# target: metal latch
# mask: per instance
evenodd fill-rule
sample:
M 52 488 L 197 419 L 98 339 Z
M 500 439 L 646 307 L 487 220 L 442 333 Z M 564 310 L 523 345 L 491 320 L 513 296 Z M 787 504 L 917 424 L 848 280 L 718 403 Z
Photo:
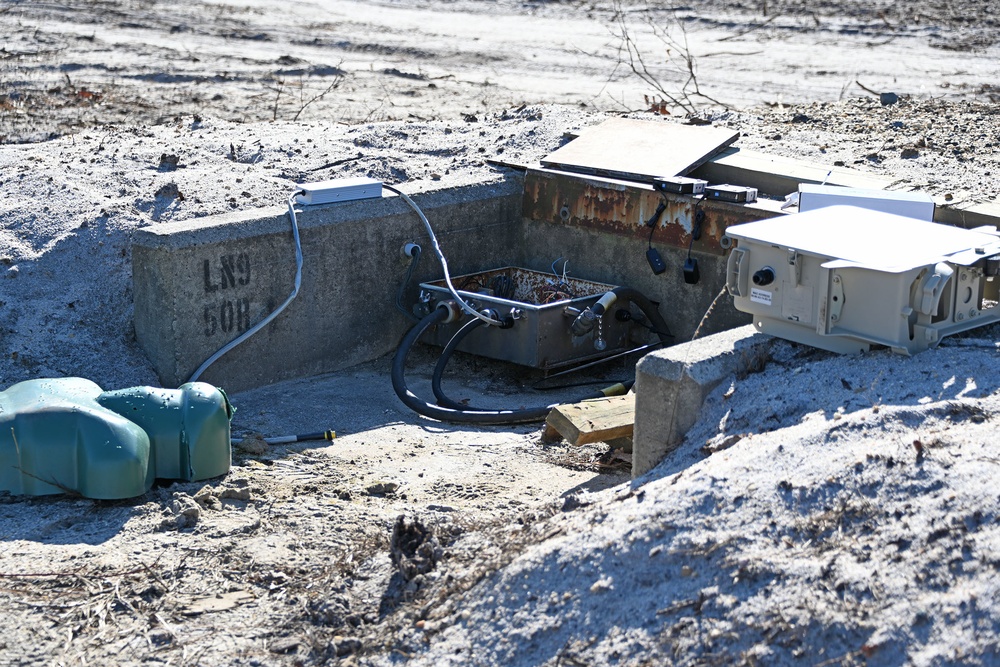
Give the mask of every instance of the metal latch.
M 944 287 L 955 271 L 946 263 L 940 262 L 935 265 L 933 272 L 925 275 L 918 285 L 912 306 L 920 313 L 933 316 L 937 313 L 939 303 L 944 291 Z
M 739 248 L 734 248 L 731 253 L 727 263 L 727 281 L 726 285 L 730 294 L 735 297 L 742 297 L 748 295 L 748 273 L 749 269 L 746 265 L 748 262 L 748 250 Z
M 801 279 L 801 264 L 798 260 L 799 256 L 795 249 L 789 248 L 787 251 L 787 259 L 789 267 L 789 281 L 793 287 L 798 287 Z

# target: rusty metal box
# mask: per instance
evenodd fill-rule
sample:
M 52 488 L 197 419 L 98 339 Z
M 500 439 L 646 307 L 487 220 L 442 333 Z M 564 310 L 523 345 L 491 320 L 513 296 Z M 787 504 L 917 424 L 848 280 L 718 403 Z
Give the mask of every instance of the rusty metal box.
M 616 286 L 516 267 L 506 267 L 452 278 L 452 282 L 461 297 L 476 309 L 491 308 L 501 316 L 514 315 L 514 327 L 505 330 L 491 325 L 472 332 L 457 349 L 466 352 L 535 368 L 548 370 L 596 359 L 629 349 L 632 334 L 643 334 L 632 320 L 622 322 L 616 316 L 617 308 L 606 314 L 597 328 L 582 336 L 571 335 L 570 325 L 580 311 L 592 305 Z M 433 307 L 439 302 L 454 299 L 442 279 L 421 284 L 421 299 Z M 466 316 L 461 322 L 436 326 L 425 335 L 424 341 L 444 347 L 455 333 L 472 316 Z

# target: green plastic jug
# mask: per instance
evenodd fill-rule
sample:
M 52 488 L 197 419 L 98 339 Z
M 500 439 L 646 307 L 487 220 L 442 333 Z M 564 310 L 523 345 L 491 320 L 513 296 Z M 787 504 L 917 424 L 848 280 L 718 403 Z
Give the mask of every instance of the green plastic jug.
M 201 480 L 225 474 L 231 465 L 230 420 L 234 411 L 224 392 L 206 383 L 195 382 L 173 389 L 141 387 L 105 392 L 94 382 L 80 378 L 59 378 L 24 381 L 0 393 L 0 489 L 17 494 L 41 495 L 68 492 L 98 499 L 117 499 L 138 496 L 148 490 L 155 479 Z

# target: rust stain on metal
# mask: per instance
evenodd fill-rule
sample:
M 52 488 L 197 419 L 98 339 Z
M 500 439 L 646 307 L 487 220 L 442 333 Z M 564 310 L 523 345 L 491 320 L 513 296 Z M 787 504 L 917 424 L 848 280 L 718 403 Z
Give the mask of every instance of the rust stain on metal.
M 713 249 L 717 248 L 724 254 L 719 244 L 727 229 L 732 226 L 773 217 L 777 215 L 772 211 L 728 202 L 705 201 L 700 205 L 705 213 L 703 224 L 703 240 L 707 238 L 712 240 Z
M 651 229 L 645 224 L 663 200 L 667 205 L 660 217 L 652 237 L 653 243 L 686 249 L 691 241 L 695 215 L 699 209 L 704 213 L 701 238 L 693 244 L 697 251 L 724 254 L 720 241 L 729 226 L 773 216 L 773 213 L 726 202 L 709 202 L 688 196 L 658 193 L 650 186 L 601 180 L 586 176 L 539 170 L 528 170 L 524 184 L 523 214 L 527 219 L 625 236 L 647 238 Z

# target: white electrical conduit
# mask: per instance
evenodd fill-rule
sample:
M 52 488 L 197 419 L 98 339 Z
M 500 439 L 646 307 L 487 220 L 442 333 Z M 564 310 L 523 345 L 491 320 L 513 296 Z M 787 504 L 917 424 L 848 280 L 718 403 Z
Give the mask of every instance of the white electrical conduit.
M 300 289 L 302 272 L 303 260 L 296 214 L 294 209 L 295 197 L 303 191 L 295 191 L 287 200 L 289 214 L 295 245 L 296 269 L 293 290 L 286 300 L 276 309 L 255 325 L 233 340 L 225 345 L 203 362 L 201 366 L 193 373 L 188 382 L 195 382 L 207 368 L 225 354 L 249 338 L 275 318 L 278 314 L 282 312 L 297 295 Z
M 392 186 L 383 183 L 384 188 L 400 196 L 417 214 L 424 225 L 430 238 L 432 247 L 442 267 L 446 284 L 451 294 L 464 311 L 490 325 L 500 326 L 502 322 L 482 314 L 465 302 L 454 287 L 452 283 L 446 259 L 439 245 L 438 241 L 428 220 L 419 207 L 403 192 Z

